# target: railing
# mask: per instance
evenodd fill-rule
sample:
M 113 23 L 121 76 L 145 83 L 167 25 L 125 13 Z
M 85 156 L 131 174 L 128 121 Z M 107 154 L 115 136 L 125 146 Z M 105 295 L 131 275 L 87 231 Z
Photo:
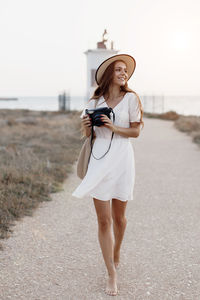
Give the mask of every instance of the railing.
M 143 105 L 144 110 L 145 112 L 149 112 L 156 113 L 154 112 L 160 113 L 164 113 L 165 109 L 165 97 L 163 95 L 157 96 L 159 95 L 155 96 L 154 95 L 150 96 L 142 95 L 144 96 L 140 96 L 141 101 Z

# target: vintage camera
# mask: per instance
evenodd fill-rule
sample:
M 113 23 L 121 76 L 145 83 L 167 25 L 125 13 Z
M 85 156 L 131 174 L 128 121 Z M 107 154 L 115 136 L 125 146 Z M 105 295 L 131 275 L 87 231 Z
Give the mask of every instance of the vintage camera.
M 101 114 L 103 114 L 107 116 L 109 117 L 107 118 L 111 118 L 110 115 L 111 112 L 113 111 L 112 108 L 104 107 L 100 108 L 90 109 L 86 109 L 85 111 L 87 115 L 88 114 L 91 120 L 92 124 L 92 126 L 97 126 L 99 127 L 103 125 L 104 123 L 101 119 Z

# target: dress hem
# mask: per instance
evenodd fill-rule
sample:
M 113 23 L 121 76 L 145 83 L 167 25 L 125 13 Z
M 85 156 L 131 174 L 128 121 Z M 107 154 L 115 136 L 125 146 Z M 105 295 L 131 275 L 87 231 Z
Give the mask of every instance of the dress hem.
M 88 194 L 83 196 L 79 195 L 72 194 L 72 196 L 73 196 L 80 199 L 86 197 L 96 198 L 97 199 L 103 201 L 108 201 L 114 199 L 120 200 L 120 201 L 124 202 L 128 201 L 132 201 L 135 199 L 131 198 L 127 199 L 128 197 L 126 198 L 122 197 L 124 198 L 117 196 L 113 196 L 108 199 L 99 199 L 102 198 L 98 196 L 93 194 Z M 124 200 L 125 199 L 127 200 Z

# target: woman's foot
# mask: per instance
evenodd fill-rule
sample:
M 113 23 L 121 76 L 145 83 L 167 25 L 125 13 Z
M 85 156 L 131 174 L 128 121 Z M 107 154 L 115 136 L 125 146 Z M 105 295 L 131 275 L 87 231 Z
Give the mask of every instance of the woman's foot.
M 109 276 L 107 283 L 106 290 L 105 289 L 106 294 L 113 296 L 116 296 L 118 294 L 117 281 L 117 274 L 113 275 L 115 276 Z

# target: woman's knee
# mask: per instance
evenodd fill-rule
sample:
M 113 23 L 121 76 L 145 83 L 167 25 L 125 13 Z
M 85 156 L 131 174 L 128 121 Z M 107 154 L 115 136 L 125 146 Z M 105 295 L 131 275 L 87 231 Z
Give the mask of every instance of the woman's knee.
M 127 220 L 125 216 L 113 216 L 113 221 L 116 226 L 121 227 L 125 227 L 127 224 Z
M 112 222 L 111 217 L 108 216 L 107 218 L 106 216 L 104 217 L 98 218 L 98 222 L 99 228 L 101 231 L 102 232 L 104 232 L 110 229 L 111 225 Z

